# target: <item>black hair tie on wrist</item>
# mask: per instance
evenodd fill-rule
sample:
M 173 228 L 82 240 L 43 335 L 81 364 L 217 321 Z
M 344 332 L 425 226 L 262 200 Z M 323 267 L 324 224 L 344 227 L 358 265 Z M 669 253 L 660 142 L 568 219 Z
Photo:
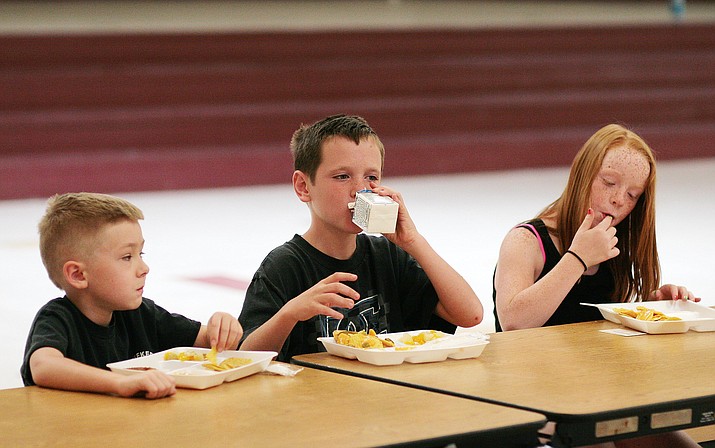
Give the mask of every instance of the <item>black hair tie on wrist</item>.
M 566 253 L 568 253 L 572 255 L 583 265 L 584 269 L 584 271 L 587 271 L 588 270 L 588 266 L 580 256 L 571 250 L 567 250 Z

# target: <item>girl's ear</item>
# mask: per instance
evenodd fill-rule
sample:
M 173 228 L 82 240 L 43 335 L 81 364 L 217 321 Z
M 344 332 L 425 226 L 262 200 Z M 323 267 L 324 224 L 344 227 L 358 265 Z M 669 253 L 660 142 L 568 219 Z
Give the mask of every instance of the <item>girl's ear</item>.
M 84 267 L 82 263 L 70 260 L 66 262 L 63 266 L 63 275 L 67 283 L 71 286 L 76 289 L 83 289 L 88 286 L 88 282 L 84 271 Z
M 293 178 L 292 178 L 294 190 L 296 194 L 301 201 L 306 203 L 311 201 L 310 192 L 310 180 L 308 176 L 301 171 L 297 170 L 293 174 Z

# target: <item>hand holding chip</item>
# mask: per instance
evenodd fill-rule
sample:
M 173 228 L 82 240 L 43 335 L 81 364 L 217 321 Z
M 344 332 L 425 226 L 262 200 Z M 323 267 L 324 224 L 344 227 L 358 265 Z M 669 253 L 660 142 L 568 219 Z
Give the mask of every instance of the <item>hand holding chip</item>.
M 243 332 L 242 328 L 236 317 L 224 312 L 216 312 L 210 317 L 206 330 L 206 334 L 209 342 L 208 347 L 215 348 L 220 352 L 227 350 L 235 350 L 242 336 Z

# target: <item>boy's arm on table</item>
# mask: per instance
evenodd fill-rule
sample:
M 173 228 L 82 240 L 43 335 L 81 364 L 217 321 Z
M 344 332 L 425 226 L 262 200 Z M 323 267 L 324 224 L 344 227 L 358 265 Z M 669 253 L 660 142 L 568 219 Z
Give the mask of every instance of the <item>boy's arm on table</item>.
M 296 323 L 295 319 L 290 318 L 286 312 L 282 309 L 267 321 L 249 334 L 240 346 L 240 350 L 251 351 L 274 351 L 280 353 L 282 347 Z
M 84 364 L 65 357 L 59 350 L 49 347 L 38 348 L 30 357 L 30 366 L 34 382 L 39 386 L 57 389 L 113 394 L 125 397 L 130 397 L 140 394 L 149 399 L 166 397 L 176 393 L 175 380 L 159 370 L 153 370 L 130 375 L 124 375 Z

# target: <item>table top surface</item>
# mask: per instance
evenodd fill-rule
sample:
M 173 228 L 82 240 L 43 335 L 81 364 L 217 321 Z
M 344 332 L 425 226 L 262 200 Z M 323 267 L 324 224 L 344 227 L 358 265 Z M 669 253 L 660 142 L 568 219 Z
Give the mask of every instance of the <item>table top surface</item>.
M 0 420 L 3 442 L 11 446 L 39 446 L 51 441 L 58 446 L 91 447 L 100 446 L 282 446 L 288 441 L 295 446 L 319 446 L 340 441 L 342 446 L 363 446 L 408 445 L 420 441 L 431 440 L 445 446 L 457 437 L 472 441 L 487 437 L 535 437 L 537 429 L 545 423 L 545 416 L 532 412 L 344 375 L 306 368 L 293 377 L 259 374 L 204 390 L 179 389 L 175 396 L 163 399 L 122 398 L 98 394 L 53 390 L 34 386 L 0 391 L 3 410 Z
M 712 370 L 715 365 L 715 333 L 690 332 L 679 334 L 645 335 L 625 337 L 598 331 L 620 327 L 606 320 L 584 323 L 522 330 L 491 334 L 489 343 L 478 358 L 423 364 L 403 364 L 392 366 L 376 366 L 323 353 L 301 355 L 294 358 L 294 363 L 406 385 L 515 406 L 543 413 L 551 419 L 595 415 L 622 409 L 651 407 L 671 402 L 689 401 L 707 398 L 715 402 L 715 383 L 712 379 Z

